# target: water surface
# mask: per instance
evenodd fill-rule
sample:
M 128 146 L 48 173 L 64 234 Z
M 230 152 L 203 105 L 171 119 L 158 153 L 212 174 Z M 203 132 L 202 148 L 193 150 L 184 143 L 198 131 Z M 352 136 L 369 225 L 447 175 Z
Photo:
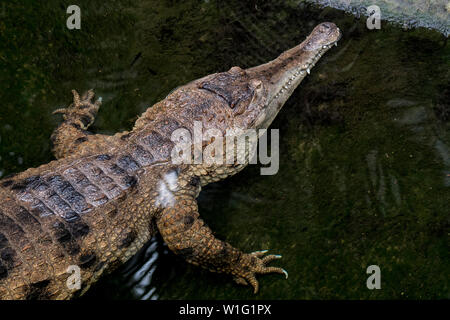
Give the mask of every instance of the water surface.
M 95 285 L 84 298 L 142 299 L 413 299 L 449 298 L 449 258 L 448 253 L 450 165 L 449 151 L 450 47 L 445 37 L 438 32 L 420 28 L 407 31 L 383 21 L 381 30 L 368 30 L 364 19 L 330 8 L 321 8 L 292 1 L 229 1 L 225 4 L 218 1 L 125 1 L 78 1 L 82 11 L 82 29 L 69 31 L 66 27 L 66 2 L 53 0 L 39 3 L 32 1 L 11 1 L 6 4 L 0 24 L 0 171 L 3 176 L 45 163 L 53 159 L 49 136 L 60 120 L 52 111 L 69 103 L 72 89 L 83 91 L 93 87 L 104 102 L 92 131 L 109 134 L 130 129 L 140 113 L 167 95 L 173 88 L 208 74 L 226 70 L 233 66 L 249 67 L 269 61 L 285 50 L 300 43 L 319 22 L 334 21 L 344 33 L 339 46 L 329 51 L 288 101 L 271 127 L 280 129 L 280 171 L 274 176 L 261 176 L 258 164 L 250 166 L 236 176 L 205 187 L 198 199 L 201 215 L 218 237 L 247 252 L 264 249 L 284 256 L 273 264 L 283 266 L 289 273 L 288 281 L 279 275 L 259 276 L 261 292 L 254 296 L 251 289 L 234 284 L 229 276 L 213 274 L 188 264 L 170 252 L 158 235 L 127 264 Z M 367 290 L 368 265 L 381 266 L 382 290 Z

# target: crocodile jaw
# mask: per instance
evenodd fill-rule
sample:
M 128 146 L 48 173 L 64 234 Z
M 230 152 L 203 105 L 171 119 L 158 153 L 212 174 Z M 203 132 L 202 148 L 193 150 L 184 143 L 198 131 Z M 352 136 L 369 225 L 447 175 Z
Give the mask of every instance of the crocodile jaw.
M 284 104 L 304 78 L 311 72 L 311 70 L 324 53 L 334 46 L 341 37 L 341 32 L 337 26 L 333 23 L 326 22 L 317 26 L 306 39 L 299 45 L 285 52 L 271 62 L 255 67 L 246 70 L 250 77 L 256 79 L 260 79 L 263 83 L 267 91 L 266 105 L 262 110 L 253 125 L 256 128 L 268 128 Z

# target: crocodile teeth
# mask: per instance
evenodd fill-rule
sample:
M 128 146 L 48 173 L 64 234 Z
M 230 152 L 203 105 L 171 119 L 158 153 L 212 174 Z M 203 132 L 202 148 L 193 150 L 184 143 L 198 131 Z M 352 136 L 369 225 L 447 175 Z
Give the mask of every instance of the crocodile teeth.
M 338 45 L 338 43 L 336 41 L 334 45 L 337 47 Z
M 310 73 L 310 69 L 308 67 L 307 72 L 309 75 Z

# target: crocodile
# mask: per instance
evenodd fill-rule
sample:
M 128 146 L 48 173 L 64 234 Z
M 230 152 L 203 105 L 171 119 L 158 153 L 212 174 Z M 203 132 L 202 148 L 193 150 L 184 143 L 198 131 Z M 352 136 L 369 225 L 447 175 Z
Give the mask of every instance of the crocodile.
M 251 285 L 257 294 L 259 287 L 256 275 L 274 273 L 287 275 L 286 270 L 267 264 L 281 257 L 266 250 L 244 253 L 226 242 L 217 239 L 199 216 L 196 199 L 202 187 L 209 183 L 221 180 L 242 170 L 248 163 L 251 152 L 249 148 L 228 150 L 228 154 L 245 153 L 244 161 L 216 163 L 172 161 L 176 143 L 171 134 L 180 128 L 191 134 L 197 121 L 206 129 L 215 129 L 225 135 L 229 129 L 267 129 L 288 98 L 324 53 L 337 43 L 342 33 L 334 23 L 325 22 L 318 25 L 302 43 L 286 51 L 270 62 L 246 69 L 234 67 L 227 71 L 209 75 L 177 88 L 164 99 L 146 110 L 136 121 L 132 130 L 111 135 L 93 134 L 87 130 L 93 122 L 101 104 L 101 97 L 96 100 L 92 89 L 81 96 L 73 89 L 73 101 L 68 107 L 54 111 L 62 114 L 63 120 L 52 134 L 53 150 L 56 160 L 0 180 L 0 299 L 69 299 L 81 296 L 99 278 L 129 260 L 159 231 L 168 248 L 188 262 L 213 271 L 231 275 L 238 284 Z M 213 139 L 200 142 L 200 152 L 213 143 Z

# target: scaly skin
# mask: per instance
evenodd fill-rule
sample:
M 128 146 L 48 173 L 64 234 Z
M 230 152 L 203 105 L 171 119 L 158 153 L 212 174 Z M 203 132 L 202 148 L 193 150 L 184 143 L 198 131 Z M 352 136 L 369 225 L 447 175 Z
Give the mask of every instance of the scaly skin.
M 175 164 L 171 157 L 172 147 L 171 134 L 175 129 L 183 128 L 192 134 L 195 121 L 200 121 L 205 130 L 214 128 L 224 135 L 230 129 L 259 129 L 268 127 L 285 102 L 323 53 L 339 40 L 340 31 L 333 23 L 323 23 L 315 28 L 309 37 L 300 45 L 287 51 L 269 63 L 245 70 L 235 67 L 226 72 L 211 75 L 192 82 L 178 89 L 146 111 L 137 121 L 132 131 L 109 136 L 91 134 L 86 130 L 93 122 L 102 101 L 91 102 L 95 95 L 91 89 L 81 99 L 75 90 L 73 104 L 55 112 L 63 114 L 64 121 L 52 135 L 56 160 L 0 181 L 0 298 L 5 299 L 66 299 L 83 294 L 103 273 L 110 271 L 133 256 L 158 230 L 171 250 L 184 257 L 187 261 L 213 271 L 230 274 L 239 284 L 250 284 L 256 293 L 258 289 L 257 274 L 278 273 L 288 275 L 282 268 L 266 266 L 280 255 L 265 255 L 266 250 L 247 254 L 216 238 L 199 217 L 196 199 L 202 186 L 234 174 L 243 169 L 248 162 L 249 151 L 238 147 L 232 154 L 244 152 L 245 163 L 213 164 Z M 81 267 L 81 290 L 68 289 L 67 282 L 70 275 L 66 270 L 73 265 Z M 204 141 L 201 147 L 204 151 L 212 142 Z

